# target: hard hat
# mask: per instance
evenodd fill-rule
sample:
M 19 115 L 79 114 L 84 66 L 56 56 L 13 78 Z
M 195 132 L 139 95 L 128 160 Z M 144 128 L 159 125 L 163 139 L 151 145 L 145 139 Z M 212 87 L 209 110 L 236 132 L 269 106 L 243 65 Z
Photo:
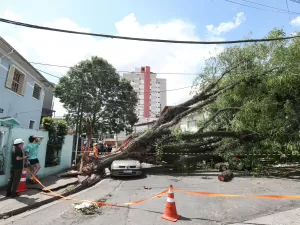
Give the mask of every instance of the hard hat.
M 17 139 L 14 141 L 14 145 L 24 143 L 23 139 Z

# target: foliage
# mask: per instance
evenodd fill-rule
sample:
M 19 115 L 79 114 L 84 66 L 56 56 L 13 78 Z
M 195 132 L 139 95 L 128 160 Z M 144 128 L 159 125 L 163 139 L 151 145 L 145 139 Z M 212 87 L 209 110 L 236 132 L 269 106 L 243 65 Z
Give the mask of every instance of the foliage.
M 115 68 L 104 59 L 96 57 L 92 57 L 91 59 L 79 62 L 68 71 L 66 75 L 61 78 L 54 91 L 56 97 L 58 97 L 68 111 L 68 123 L 74 126 L 77 120 L 77 110 L 79 106 L 83 114 L 83 118 L 90 118 L 93 125 L 93 134 L 98 136 L 99 132 L 103 134 L 108 133 L 118 133 L 125 130 L 128 133 L 132 132 L 132 127 L 137 121 L 137 117 L 135 113 L 135 109 L 137 102 L 137 95 L 128 81 L 124 79 L 121 79 L 120 75 L 116 72 Z M 86 130 L 86 119 L 83 119 L 80 131 Z
M 274 41 L 270 42 L 249 44 L 227 48 L 227 49 L 216 57 L 207 61 L 203 74 L 200 75 L 195 82 L 195 87 L 200 88 L 204 82 L 209 82 L 209 79 L 216 79 L 215 74 L 220 74 L 232 66 L 233 62 L 239 63 L 237 68 L 230 72 L 230 74 L 222 79 L 219 85 L 238 81 L 242 81 L 239 85 L 220 96 L 215 102 L 209 105 L 206 109 L 210 119 L 214 115 L 222 110 L 205 129 L 205 131 L 214 130 L 219 130 L 240 132 L 247 131 L 252 134 L 254 133 L 262 137 L 261 141 L 254 143 L 250 141 L 239 142 L 237 146 L 231 149 L 230 152 L 257 153 L 277 153 L 282 155 L 287 154 L 299 155 L 299 148 L 300 144 L 299 140 L 300 122 L 300 91 L 299 87 L 300 83 L 300 69 L 299 65 L 300 55 L 300 39 L 294 39 L 290 41 Z M 275 29 L 268 34 L 267 38 L 285 37 L 285 33 L 281 30 Z M 237 141 L 232 139 L 223 139 L 221 143 L 228 144 L 232 143 Z M 245 167 L 244 162 L 235 163 L 237 168 Z
M 45 163 L 46 167 L 58 165 L 60 163 L 59 154 L 61 150 L 64 143 L 65 136 L 67 133 L 68 129 L 66 121 L 62 120 L 59 120 L 55 121 L 51 118 L 49 117 L 45 117 L 42 121 L 42 125 L 44 130 L 48 131 L 49 139 L 47 143 L 46 156 L 46 158 Z

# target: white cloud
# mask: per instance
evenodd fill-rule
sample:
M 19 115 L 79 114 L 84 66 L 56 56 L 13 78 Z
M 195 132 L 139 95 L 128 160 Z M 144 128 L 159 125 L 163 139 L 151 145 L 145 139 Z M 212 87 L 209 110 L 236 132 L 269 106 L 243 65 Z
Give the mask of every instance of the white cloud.
M 246 18 L 243 12 L 239 12 L 234 19 L 234 21 L 223 22 L 218 25 L 220 26 L 215 27 L 211 24 L 206 26 L 207 30 L 217 35 L 228 32 L 236 28 L 242 24 L 246 19 Z
M 21 20 L 22 16 L 21 18 L 21 15 L 15 13 L 9 10 L 5 10 L 3 13 L 2 17 L 9 20 L 13 20 L 17 21 Z
M 12 44 L 20 53 L 30 61 L 41 62 L 62 65 L 72 65 L 93 55 L 97 55 L 106 59 L 118 70 L 128 70 L 133 71 L 135 68 L 147 65 L 151 67 L 151 72 L 164 73 L 168 73 L 172 72 L 177 73 L 198 73 L 205 59 L 215 55 L 223 49 L 222 47 L 213 45 L 187 45 L 175 44 L 153 43 L 101 38 L 37 30 L 26 28 L 13 28 L 9 25 L 0 25 L 0 32 L 6 40 Z M 138 22 L 134 14 L 130 14 L 115 24 L 117 31 L 117 35 L 149 38 L 170 39 L 198 41 L 203 39 L 196 35 L 194 25 L 180 20 L 172 20 L 164 23 L 150 24 L 143 25 Z M 167 79 L 167 89 L 174 89 L 192 85 L 193 80 L 196 76 L 186 75 L 169 74 L 158 76 Z M 70 19 L 66 18 L 59 18 L 54 21 L 42 24 L 46 26 L 79 31 L 89 32 L 91 29 L 81 27 Z M 190 88 L 177 91 L 167 92 L 167 104 L 171 106 L 189 98 Z M 35 65 L 38 68 L 61 77 L 66 72 L 65 68 L 39 66 Z M 60 116 L 64 114 L 64 110 L 59 102 L 55 99 L 55 105 L 56 115 Z M 58 82 L 58 79 L 45 75 L 50 80 L 54 82 Z M 205 40 L 223 40 L 220 38 L 211 38 Z M 92 31 L 94 32 L 101 32 L 101 27 Z M 243 16 L 239 15 L 237 21 L 241 21 Z M 5 32 L 9 29 L 15 29 L 14 32 Z M 242 22 L 235 22 L 235 24 Z
M 291 23 L 290 21 L 291 25 L 296 26 L 300 26 L 300 16 L 297 17 L 292 20 L 291 19 Z

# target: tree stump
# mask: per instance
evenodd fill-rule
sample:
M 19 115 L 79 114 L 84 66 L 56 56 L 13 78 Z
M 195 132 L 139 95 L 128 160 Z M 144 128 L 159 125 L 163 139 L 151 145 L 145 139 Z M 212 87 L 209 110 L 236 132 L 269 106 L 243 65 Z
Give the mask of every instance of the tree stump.
M 232 180 L 233 178 L 233 172 L 230 170 L 227 170 L 223 171 L 219 176 L 218 174 L 218 179 L 222 182 L 227 182 Z

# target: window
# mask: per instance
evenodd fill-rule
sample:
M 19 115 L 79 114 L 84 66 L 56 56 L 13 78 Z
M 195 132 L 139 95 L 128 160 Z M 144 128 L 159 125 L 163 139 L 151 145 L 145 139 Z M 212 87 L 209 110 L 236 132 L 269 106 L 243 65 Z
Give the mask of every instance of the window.
M 29 128 L 30 129 L 34 129 L 35 123 L 35 121 L 31 120 L 30 119 Z
M 187 122 L 187 126 L 188 128 L 192 128 L 196 127 L 196 120 L 192 120 Z
M 24 95 L 25 91 L 26 83 L 26 78 L 25 74 L 20 71 L 13 65 L 11 65 L 9 70 L 7 79 L 6 83 L 6 87 L 12 91 L 20 95 Z
M 41 89 L 42 90 L 40 86 L 35 83 L 34 85 L 33 94 L 32 96 L 37 99 L 40 100 L 41 93 Z

